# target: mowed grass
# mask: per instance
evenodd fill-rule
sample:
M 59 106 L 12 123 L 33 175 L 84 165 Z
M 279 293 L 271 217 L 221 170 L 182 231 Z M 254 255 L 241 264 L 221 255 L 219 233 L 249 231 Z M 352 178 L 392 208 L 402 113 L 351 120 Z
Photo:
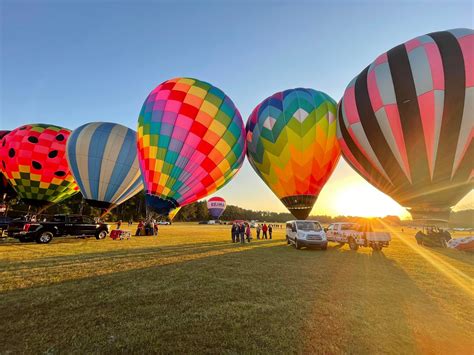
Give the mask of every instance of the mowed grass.
M 413 231 L 390 227 L 393 241 L 390 247 L 378 253 L 366 248 L 354 252 L 331 243 L 327 251 L 295 249 L 286 245 L 283 229 L 275 229 L 273 240 L 257 241 L 243 245 L 230 243 L 229 226 L 206 226 L 194 224 L 161 225 L 159 237 L 136 237 L 123 241 L 62 238 L 45 245 L 0 242 L 0 318 L 2 322 L 0 353 L 132 353 L 391 353 L 395 354 L 419 352 L 430 353 L 469 354 L 474 352 L 473 328 L 474 310 L 473 286 L 474 262 L 472 254 L 451 250 L 420 247 L 414 243 Z

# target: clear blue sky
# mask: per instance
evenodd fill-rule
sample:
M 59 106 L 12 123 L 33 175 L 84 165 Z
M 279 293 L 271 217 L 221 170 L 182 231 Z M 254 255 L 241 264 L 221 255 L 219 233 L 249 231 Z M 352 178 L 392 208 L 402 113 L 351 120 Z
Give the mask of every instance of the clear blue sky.
M 309 87 L 324 91 L 338 101 L 347 83 L 379 54 L 402 42 L 428 32 L 459 27 L 473 27 L 473 1 L 366 1 L 362 2 L 350 1 L 185 1 L 10 1 L 0 0 L 1 46 L 0 125 L 1 129 L 12 129 L 24 123 L 40 122 L 57 124 L 72 129 L 89 121 L 114 121 L 135 129 L 139 110 L 148 93 L 163 80 L 178 76 L 195 77 L 217 85 L 232 98 L 246 120 L 254 106 L 274 92 L 298 86 Z M 218 194 L 235 204 L 255 209 L 262 208 L 283 211 L 284 207 L 258 178 L 247 162 L 238 176 Z M 316 212 L 333 214 L 341 212 L 330 200 L 339 185 L 335 183 L 347 179 L 362 186 L 364 182 L 344 163 L 340 163 L 330 182 L 323 191 Z M 379 196 L 366 185 L 366 191 Z

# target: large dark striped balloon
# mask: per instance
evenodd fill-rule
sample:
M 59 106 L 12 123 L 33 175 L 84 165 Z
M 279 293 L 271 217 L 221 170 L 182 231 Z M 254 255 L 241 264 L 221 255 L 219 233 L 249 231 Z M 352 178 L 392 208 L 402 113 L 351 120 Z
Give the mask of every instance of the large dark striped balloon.
M 380 56 L 360 73 L 348 86 L 339 104 L 337 133 L 343 154 L 347 162 L 368 181 L 405 207 L 409 208 L 413 218 L 447 218 L 451 207 L 473 188 L 473 176 L 474 154 L 472 142 L 474 131 L 474 31 L 470 29 L 455 29 L 421 36 L 393 48 Z

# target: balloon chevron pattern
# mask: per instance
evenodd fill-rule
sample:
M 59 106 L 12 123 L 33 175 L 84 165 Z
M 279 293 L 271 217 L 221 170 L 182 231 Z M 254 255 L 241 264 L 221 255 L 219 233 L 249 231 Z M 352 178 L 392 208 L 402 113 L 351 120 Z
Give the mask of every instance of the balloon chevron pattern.
M 312 89 L 297 88 L 277 93 L 266 99 L 254 109 L 247 123 L 247 155 L 252 166 L 257 173 L 289 210 L 299 219 L 307 218 L 322 188 L 334 169 L 340 156 L 340 152 L 336 137 L 336 102 L 326 94 Z
M 403 206 L 412 208 L 412 214 L 418 210 L 447 210 L 456 203 L 473 187 L 474 149 L 472 142 L 474 134 L 474 31 L 470 29 L 456 29 L 420 36 L 396 47 L 381 55 L 358 75 L 348 86 L 339 104 L 338 117 L 338 136 L 344 157 L 356 171 L 380 190 L 392 197 Z
M 118 205 L 135 195 L 143 189 L 136 149 L 136 132 L 124 126 L 115 123 L 93 122 L 81 126 L 72 132 L 67 145 L 67 156 L 70 167 L 83 195 L 87 202 L 93 206 L 106 209 Z

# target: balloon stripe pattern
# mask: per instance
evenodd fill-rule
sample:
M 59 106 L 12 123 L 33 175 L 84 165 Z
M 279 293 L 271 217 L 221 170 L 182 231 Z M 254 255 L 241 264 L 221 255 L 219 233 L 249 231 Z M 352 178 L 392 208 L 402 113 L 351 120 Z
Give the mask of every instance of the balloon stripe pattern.
M 136 150 L 136 132 L 119 124 L 103 122 L 96 122 L 83 125 L 73 131 L 67 145 L 67 156 L 71 170 L 78 183 L 84 197 L 91 205 L 104 208 L 120 204 L 136 194 L 143 189 Z
M 0 151 L 3 172 L 21 199 L 25 200 L 32 205 L 43 206 L 65 200 L 79 191 L 78 187 L 69 169 L 65 155 L 66 143 L 71 131 L 65 128 L 46 124 L 30 124 L 19 127 L 5 136 L 2 140 Z
M 115 205 L 119 205 L 135 195 L 139 192 L 143 190 L 143 182 L 141 178 L 141 173 L 139 178 L 123 192 L 115 203 Z
M 219 89 L 205 82 L 189 78 L 179 78 L 166 81 L 153 90 L 143 104 L 138 123 L 138 147 L 141 171 L 143 175 L 148 204 L 157 211 L 167 214 L 171 209 L 191 203 L 214 192 L 230 181 L 242 165 L 245 155 L 245 132 L 241 116 L 231 99 Z
M 348 163 L 367 180 L 404 206 L 416 209 L 433 208 L 448 208 L 458 202 L 472 187 L 474 156 L 472 141 L 474 131 L 474 31 L 470 29 L 455 29 L 421 36 L 395 47 L 381 55 L 358 75 L 347 87 L 338 107 L 338 128 L 337 133 L 343 154 Z
M 297 88 L 277 93 L 266 99 L 254 109 L 247 123 L 247 154 L 252 167 L 263 180 L 292 213 L 299 219 L 307 218 L 322 188 L 334 169 L 340 156 L 340 152 L 336 137 L 336 102 L 326 94 L 312 89 Z

